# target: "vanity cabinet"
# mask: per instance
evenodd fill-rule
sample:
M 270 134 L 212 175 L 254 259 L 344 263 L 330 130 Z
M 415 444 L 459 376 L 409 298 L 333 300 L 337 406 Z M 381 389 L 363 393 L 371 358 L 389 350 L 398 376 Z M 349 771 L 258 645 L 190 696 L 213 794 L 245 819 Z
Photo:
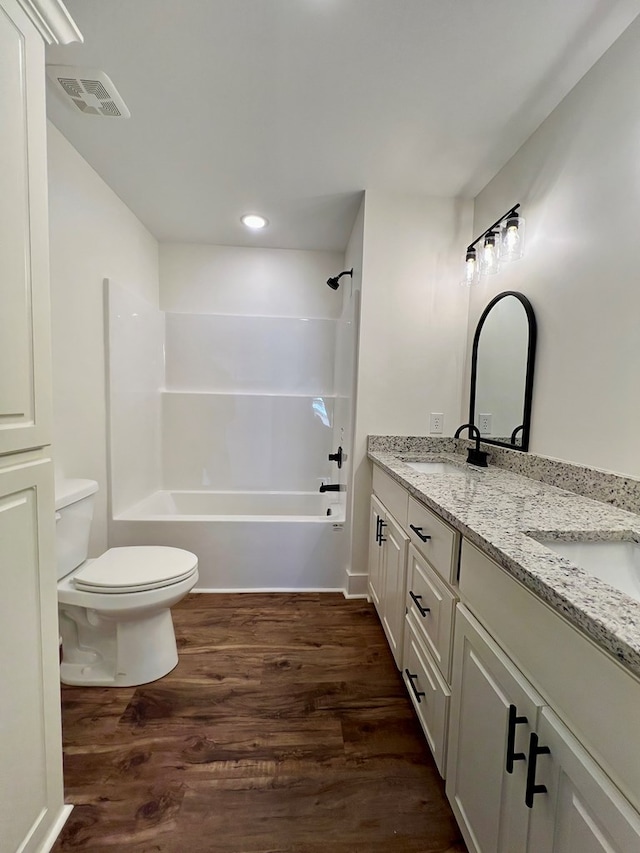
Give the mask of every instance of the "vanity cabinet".
M 460 564 L 460 595 L 463 603 L 457 606 L 454 646 L 446 792 L 471 853 L 626 853 L 640 849 L 640 817 L 638 813 L 640 761 L 640 745 L 637 733 L 640 682 L 470 543 L 464 541 Z
M 526 849 L 530 810 L 524 802 L 527 766 L 525 758 L 531 733 L 535 731 L 539 711 L 544 701 L 486 632 L 464 607 L 460 606 L 456 615 L 454 666 L 446 792 L 471 853 L 517 853 Z
M 536 784 L 546 787 L 546 792 L 538 795 L 532 809 L 527 853 L 574 853 L 627 853 L 640 849 L 640 816 L 607 777 L 577 739 L 550 708 L 543 707 L 537 726 L 537 732 L 540 746 L 547 751 L 538 756 L 535 777 Z
M 371 500 L 369 564 L 369 594 L 377 609 L 397 665 L 401 670 L 409 694 L 441 775 L 445 775 L 450 692 L 450 677 L 453 619 L 457 597 L 450 583 L 457 575 L 459 534 L 433 512 L 418 502 L 392 478 L 374 466 L 373 477 L 374 494 Z
M 404 628 L 404 600 L 407 550 L 409 538 L 391 514 L 376 497 L 372 495 L 371 508 L 371 534 L 369 550 L 369 592 L 377 610 L 397 666 L 402 667 L 403 632 Z

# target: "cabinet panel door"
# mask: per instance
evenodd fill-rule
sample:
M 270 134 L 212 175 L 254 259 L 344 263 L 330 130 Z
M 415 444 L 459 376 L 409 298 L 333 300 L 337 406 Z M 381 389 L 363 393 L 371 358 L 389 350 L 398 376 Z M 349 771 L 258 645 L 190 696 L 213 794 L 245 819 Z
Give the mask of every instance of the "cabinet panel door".
M 0 6 L 0 111 L 2 115 L 2 155 L 0 159 L 0 454 L 44 445 L 50 442 L 50 383 L 46 150 L 44 84 L 44 48 L 41 38 L 15 0 L 4 0 Z
M 547 786 L 547 791 L 535 795 L 531 818 L 529 853 L 544 851 L 551 853 L 629 853 L 640 849 L 640 817 L 550 708 L 543 708 L 538 725 L 539 744 L 550 749 L 549 754 L 542 754 L 537 757 L 536 784 Z
M 456 612 L 451 713 L 449 735 L 446 792 L 470 851 L 474 853 L 525 853 L 529 813 L 524 801 L 526 778 L 526 762 L 521 758 L 515 761 L 511 773 L 506 771 L 509 725 L 509 707 L 515 706 L 518 718 L 526 718 L 513 727 L 515 731 L 514 754 L 526 754 L 530 732 L 535 729 L 537 716 L 542 700 L 494 642 L 465 608 L 459 605 Z
M 2 618 L 0 622 L 0 768 L 0 825 L 2 829 L 1 850 L 36 851 L 61 815 L 63 808 L 57 622 L 57 597 L 54 563 L 53 480 L 50 461 L 0 468 L 0 599 L 2 603 Z
M 410 544 L 408 554 L 406 607 L 408 621 L 412 623 L 417 633 L 434 659 L 446 681 L 449 681 L 453 633 L 452 629 L 454 618 L 456 598 L 422 556 Z
M 380 527 L 380 521 L 385 519 L 386 513 L 382 504 L 376 497 L 372 495 L 370 509 L 370 536 L 369 541 L 368 586 L 370 596 L 382 619 L 381 604 L 383 597 L 383 582 L 382 573 L 383 565 L 382 556 L 383 550 L 378 541 L 378 535 Z
M 384 532 L 383 555 L 384 599 L 382 617 L 383 626 L 398 668 L 402 668 L 402 660 L 405 607 L 406 564 L 408 541 L 408 537 L 391 516 L 387 514 Z

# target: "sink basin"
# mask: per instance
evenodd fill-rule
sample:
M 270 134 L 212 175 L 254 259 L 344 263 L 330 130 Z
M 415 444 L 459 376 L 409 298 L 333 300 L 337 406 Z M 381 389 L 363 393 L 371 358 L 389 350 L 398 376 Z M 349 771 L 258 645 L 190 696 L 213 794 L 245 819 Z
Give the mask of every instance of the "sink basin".
M 591 575 L 598 578 L 622 592 L 640 601 L 640 545 L 629 541 L 554 541 L 544 540 L 543 545 L 559 555 L 565 557 Z
M 437 461 L 429 462 L 421 462 L 405 462 L 409 467 L 421 473 L 441 474 L 446 473 L 464 473 L 463 469 L 456 465 L 446 462 Z

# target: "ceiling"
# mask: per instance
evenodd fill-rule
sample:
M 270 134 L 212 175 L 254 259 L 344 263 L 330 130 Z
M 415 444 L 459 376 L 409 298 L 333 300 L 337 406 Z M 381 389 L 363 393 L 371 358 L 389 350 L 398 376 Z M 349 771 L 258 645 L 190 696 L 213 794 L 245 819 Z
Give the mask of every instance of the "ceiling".
M 84 44 L 48 48 L 47 62 L 103 69 L 110 76 L 131 112 L 130 120 L 82 115 L 49 88 L 48 107 L 51 120 L 158 239 L 168 241 L 340 250 L 346 245 L 363 189 L 468 197 L 476 195 L 640 11 L 639 0 L 224 0 L 64 0 L 84 36 Z M 238 221 L 243 213 L 258 211 L 270 219 L 268 229 L 249 234 Z

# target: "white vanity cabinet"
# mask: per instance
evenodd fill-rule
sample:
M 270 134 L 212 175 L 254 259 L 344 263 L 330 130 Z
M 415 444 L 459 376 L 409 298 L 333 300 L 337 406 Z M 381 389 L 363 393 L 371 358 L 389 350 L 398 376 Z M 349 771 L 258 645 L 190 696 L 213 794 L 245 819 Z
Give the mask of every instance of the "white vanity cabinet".
M 626 853 L 640 849 L 640 739 L 638 735 L 640 681 L 470 543 L 464 541 L 460 565 L 460 593 L 463 603 L 457 607 L 453 661 L 452 702 L 448 743 L 447 794 L 470 851 L 480 853 Z
M 460 606 L 456 615 L 454 662 L 446 792 L 471 853 L 517 853 L 526 849 L 530 809 L 525 805 L 526 773 L 526 756 L 530 735 L 535 729 L 543 700 L 486 632 L 464 607 Z
M 372 495 L 371 506 L 369 556 L 369 592 L 377 610 L 397 666 L 402 667 L 403 630 L 404 626 L 404 599 L 408 537 L 393 516 L 376 497 Z
M 410 496 L 407 490 L 374 465 L 373 476 L 374 494 L 371 501 L 369 563 L 369 594 L 377 609 L 389 643 L 441 775 L 445 775 L 450 692 L 450 673 L 454 611 L 457 597 L 450 582 L 457 577 L 459 534 L 433 512 Z
M 531 816 L 527 853 L 574 853 L 625 853 L 640 850 L 640 815 L 621 794 L 580 743 L 550 708 L 544 707 L 537 724 L 539 744 L 545 751 L 537 757 L 535 784 L 544 786 L 546 791 L 535 795 Z

